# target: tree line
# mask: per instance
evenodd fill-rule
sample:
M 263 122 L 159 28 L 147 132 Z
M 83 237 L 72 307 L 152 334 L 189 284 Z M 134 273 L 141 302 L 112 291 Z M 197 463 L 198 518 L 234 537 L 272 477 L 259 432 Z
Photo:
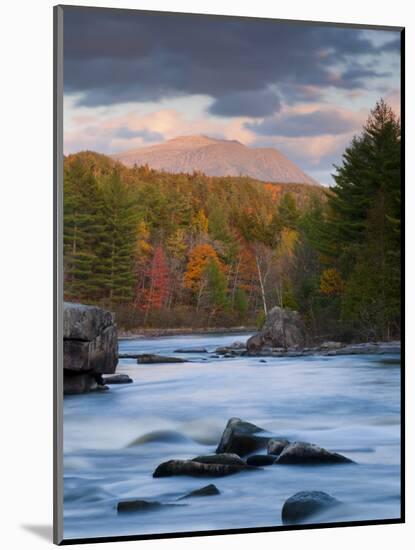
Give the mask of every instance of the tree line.
M 400 124 L 391 109 L 382 101 L 377 104 L 360 135 L 355 137 L 344 153 L 342 165 L 335 168 L 335 186 L 329 189 L 298 184 L 270 184 L 243 177 L 209 177 L 197 172 L 190 174 L 171 174 L 154 170 L 146 166 L 126 167 L 106 156 L 87 151 L 65 157 L 64 165 L 64 291 L 66 299 L 101 305 L 115 311 L 119 325 L 126 329 L 142 327 L 218 327 L 261 324 L 268 310 L 275 305 L 300 310 L 315 337 L 372 338 L 391 338 L 400 332 Z

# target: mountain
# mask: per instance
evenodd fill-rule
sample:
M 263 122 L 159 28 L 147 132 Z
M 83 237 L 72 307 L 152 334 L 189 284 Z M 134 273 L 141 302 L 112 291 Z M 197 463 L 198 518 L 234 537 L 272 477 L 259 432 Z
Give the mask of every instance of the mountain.
M 209 176 L 248 176 L 263 181 L 281 183 L 297 183 L 313 185 L 319 184 L 305 173 L 284 155 L 275 148 L 250 148 L 235 140 L 229 140 L 217 139 L 201 135 L 176 137 L 161 144 L 143 147 L 112 155 L 116 159 L 128 166 L 148 164 L 151 168 L 172 173 L 191 173 L 197 170 Z

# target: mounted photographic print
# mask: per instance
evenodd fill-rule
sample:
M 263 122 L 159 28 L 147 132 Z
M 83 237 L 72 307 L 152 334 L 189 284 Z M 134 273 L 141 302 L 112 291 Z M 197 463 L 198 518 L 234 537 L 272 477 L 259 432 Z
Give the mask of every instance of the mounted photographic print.
M 403 273 L 401 208 L 404 198 L 403 171 L 403 78 L 404 32 L 402 28 L 69 6 L 55 7 L 55 468 L 55 543 L 62 544 L 404 522 L 403 372 L 401 368 L 402 301 L 401 278 Z

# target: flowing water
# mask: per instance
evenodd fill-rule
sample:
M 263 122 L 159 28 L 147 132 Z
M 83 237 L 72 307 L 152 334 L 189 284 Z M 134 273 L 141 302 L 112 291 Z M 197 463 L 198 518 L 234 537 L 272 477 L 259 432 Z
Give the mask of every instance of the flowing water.
M 196 353 L 184 356 L 192 361 L 184 364 L 138 365 L 131 359 L 122 359 L 116 372 L 129 374 L 135 383 L 115 386 L 106 392 L 64 397 L 64 538 L 79 538 L 280 526 L 281 508 L 286 499 L 300 490 L 324 490 L 345 503 L 327 517 L 316 517 L 311 521 L 355 521 L 399 518 L 400 514 L 400 359 L 399 355 L 319 357 L 265 358 L 265 363 L 258 358 L 246 357 L 226 359 Z M 159 463 L 174 458 L 183 459 L 214 452 L 227 420 L 236 416 L 254 423 L 275 434 L 291 440 L 308 441 L 344 454 L 354 460 L 356 464 L 321 466 L 269 466 L 257 471 L 219 478 L 195 478 L 184 476 L 154 479 L 151 474 Z M 211 351 L 248 335 L 225 335 L 181 336 L 120 341 L 120 352 L 173 354 L 177 348 L 202 346 Z M 117 501 L 133 498 L 145 499 L 177 504 L 150 511 L 128 514 L 116 514 Z M 210 483 L 215 483 L 222 494 L 177 501 L 182 495 Z M 137 438 L 158 430 L 168 430 L 163 435 L 129 446 Z

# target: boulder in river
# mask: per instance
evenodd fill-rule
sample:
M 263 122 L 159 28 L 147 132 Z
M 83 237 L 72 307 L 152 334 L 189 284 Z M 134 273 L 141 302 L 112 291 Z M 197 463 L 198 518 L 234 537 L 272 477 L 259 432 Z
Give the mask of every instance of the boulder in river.
M 135 500 L 120 501 L 117 505 L 117 513 L 123 513 L 140 512 L 153 510 L 161 507 L 162 503 L 155 501 L 150 501 L 139 499 L 133 499 Z
M 153 473 L 153 478 L 166 477 L 178 475 L 184 475 L 200 477 L 220 477 L 235 474 L 245 470 L 254 469 L 246 464 L 219 464 L 203 463 L 190 460 L 170 460 L 159 465 Z
M 104 377 L 104 380 L 105 384 L 123 384 L 132 383 L 134 379 L 130 378 L 127 374 L 115 374 L 113 375 Z
M 247 464 L 236 454 L 232 453 L 223 453 L 221 454 L 205 455 L 194 457 L 196 458 L 191 459 L 196 462 L 208 464 L 234 464 L 244 466 Z
M 251 466 L 256 466 L 260 467 L 274 464 L 277 458 L 277 457 L 273 455 L 268 454 L 266 455 L 253 455 L 249 456 L 246 460 L 246 463 Z
M 263 327 L 259 333 L 248 339 L 247 344 L 248 352 L 256 352 L 265 347 L 276 348 L 304 347 L 306 343 L 306 333 L 304 324 L 298 312 L 278 307 L 274 307 L 268 313 Z
M 152 364 L 175 363 L 184 363 L 189 360 L 177 357 L 165 356 L 154 354 L 141 354 L 137 356 L 137 363 L 142 364 Z
M 340 454 L 329 451 L 316 445 L 304 442 L 293 442 L 286 446 L 282 451 L 277 460 L 277 464 L 310 465 L 345 463 L 353 463 L 352 460 Z
M 265 432 L 262 428 L 248 422 L 243 421 L 239 418 L 232 418 L 228 421 L 218 446 L 216 450 L 216 454 L 227 453 L 234 453 L 240 456 L 245 456 L 258 450 L 266 448 L 270 437 L 265 435 Z M 263 433 L 264 435 L 258 435 Z
M 196 497 L 200 497 L 211 496 L 220 494 L 220 492 L 218 488 L 214 484 L 210 484 L 198 489 L 194 490 L 180 498 L 179 500 Z
M 282 509 L 282 520 L 284 524 L 292 524 L 301 523 L 315 515 L 329 510 L 341 504 L 341 502 L 325 492 L 317 491 L 303 491 L 295 494 L 286 500 Z
M 267 451 L 269 455 L 276 455 L 276 456 L 280 455 L 283 450 L 289 445 L 289 441 L 285 439 L 272 438 L 268 440 Z
M 63 321 L 64 393 L 84 393 L 102 388 L 102 374 L 114 374 L 118 360 L 118 349 L 117 330 L 112 313 L 97 307 L 74 303 L 64 302 Z

